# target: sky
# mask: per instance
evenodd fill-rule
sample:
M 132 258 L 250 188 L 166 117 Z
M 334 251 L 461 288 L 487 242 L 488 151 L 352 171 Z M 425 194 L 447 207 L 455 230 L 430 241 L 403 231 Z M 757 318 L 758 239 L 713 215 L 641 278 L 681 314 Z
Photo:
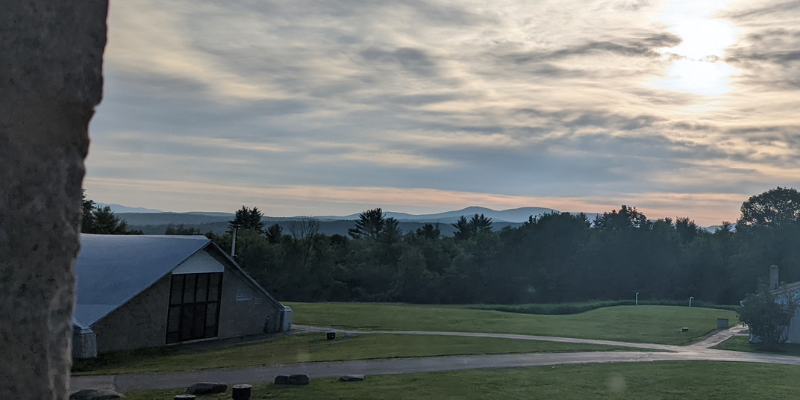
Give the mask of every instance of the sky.
M 687 216 L 704 226 L 737 219 L 742 201 L 777 186 L 800 188 L 800 1 L 541 0 L 537 1 L 344 0 L 294 1 L 116 0 L 109 7 L 104 98 L 90 126 L 91 144 L 84 187 L 93 201 L 173 211 L 228 211 L 255 205 L 268 216 L 345 215 L 376 207 L 398 212 L 431 213 L 477 205 L 491 208 L 546 207 L 564 211 L 605 212 L 628 204 L 654 218 Z

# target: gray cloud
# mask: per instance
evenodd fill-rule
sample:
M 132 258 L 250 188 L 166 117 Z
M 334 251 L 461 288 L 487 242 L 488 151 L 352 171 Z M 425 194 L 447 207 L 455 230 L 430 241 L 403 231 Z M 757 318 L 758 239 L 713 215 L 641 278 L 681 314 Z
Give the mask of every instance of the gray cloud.
M 222 4 L 210 1 L 168 0 L 155 7 L 134 0 L 112 3 L 105 99 L 92 123 L 93 145 L 88 163 L 90 179 L 141 179 L 148 182 L 177 181 L 280 190 L 297 186 L 296 193 L 315 193 L 318 187 L 338 188 L 433 189 L 458 193 L 478 193 L 485 197 L 526 196 L 533 198 L 594 199 L 665 198 L 665 193 L 718 196 L 746 196 L 768 188 L 765 184 L 800 185 L 800 163 L 796 92 L 800 87 L 800 31 L 780 19 L 800 10 L 795 3 L 765 3 L 760 8 L 738 9 L 720 15 L 736 27 L 739 40 L 720 57 L 708 57 L 702 66 L 727 64 L 736 68 L 729 94 L 711 96 L 682 88 L 704 83 L 701 70 L 690 70 L 675 78 L 671 69 L 685 57 L 669 52 L 683 44 L 691 46 L 697 38 L 681 37 L 659 18 L 660 4 L 642 0 L 611 1 L 471 2 L 451 3 L 437 0 L 379 1 L 274 1 Z M 137 199 L 135 206 L 148 206 L 151 199 L 173 199 L 178 195 L 142 189 L 126 194 L 92 186 L 104 203 Z M 291 199 L 261 196 L 264 206 L 306 204 L 324 208 L 284 213 L 323 214 L 326 207 L 340 207 L 344 200 L 319 200 L 312 194 Z M 653 83 L 666 78 L 687 80 L 681 88 Z M 692 207 L 676 201 L 676 207 Z

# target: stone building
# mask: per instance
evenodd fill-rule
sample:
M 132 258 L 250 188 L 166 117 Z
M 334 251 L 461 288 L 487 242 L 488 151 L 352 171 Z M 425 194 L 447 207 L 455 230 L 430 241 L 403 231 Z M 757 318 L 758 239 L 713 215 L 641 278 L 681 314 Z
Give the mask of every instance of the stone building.
M 88 358 L 104 352 L 171 345 L 189 342 L 252 336 L 291 330 L 291 309 L 283 306 L 242 270 L 225 252 L 204 236 L 171 236 L 103 235 L 81 234 L 81 251 L 75 263 L 76 285 L 76 301 L 73 316 L 73 358 Z

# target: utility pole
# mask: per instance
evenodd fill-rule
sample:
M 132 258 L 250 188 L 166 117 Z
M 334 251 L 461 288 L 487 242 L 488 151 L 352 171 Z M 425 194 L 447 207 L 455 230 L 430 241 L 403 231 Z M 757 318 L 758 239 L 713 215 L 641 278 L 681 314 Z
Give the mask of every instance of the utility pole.
M 231 226 L 233 230 L 232 242 L 231 251 L 231 258 L 235 260 L 235 253 L 236 241 L 238 230 L 240 226 L 240 224 L 231 224 Z

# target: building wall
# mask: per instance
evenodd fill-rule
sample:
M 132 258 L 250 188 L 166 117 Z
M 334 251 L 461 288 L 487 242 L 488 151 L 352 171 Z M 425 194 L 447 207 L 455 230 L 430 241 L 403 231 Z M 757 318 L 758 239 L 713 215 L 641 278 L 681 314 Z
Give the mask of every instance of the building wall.
M 787 343 L 796 343 L 794 344 L 800 343 L 800 308 L 797 309 L 790 323 L 788 330 Z
M 166 334 L 169 305 L 170 287 L 172 275 L 169 274 L 91 327 L 95 333 L 98 353 L 166 345 Z M 266 325 L 267 333 L 278 332 L 281 328 L 281 307 L 275 304 L 234 267 L 224 266 L 218 335 L 218 339 L 264 334 Z M 219 256 L 211 252 L 213 259 L 219 262 Z M 202 254 L 200 258 L 206 259 L 209 254 Z
M 166 342 L 166 329 L 170 289 L 171 275 L 169 274 L 91 327 L 96 335 L 97 353 L 146 347 L 164 346 Z
M 280 308 L 272 302 L 246 278 L 233 268 L 226 268 L 223 277 L 223 285 L 220 309 L 219 338 L 254 335 L 265 333 L 265 325 L 268 333 L 278 332 L 280 328 Z

